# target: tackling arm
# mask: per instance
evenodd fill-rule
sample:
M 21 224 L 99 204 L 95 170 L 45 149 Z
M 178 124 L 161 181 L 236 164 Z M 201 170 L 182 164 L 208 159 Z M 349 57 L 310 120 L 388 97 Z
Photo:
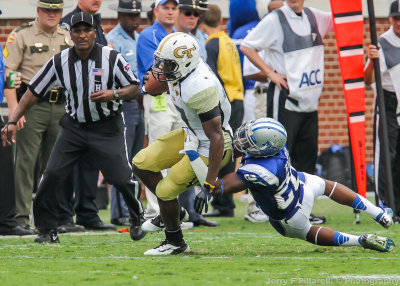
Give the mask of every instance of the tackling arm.
M 223 189 L 224 189 L 223 193 L 236 193 L 242 191 L 247 188 L 246 184 L 241 180 L 240 179 L 236 173 L 234 173 L 236 172 L 225 175 L 224 178 L 220 179 L 215 183 L 215 187 L 216 187 L 213 193 L 213 195 L 221 195 L 222 193 L 222 182 L 223 184 Z

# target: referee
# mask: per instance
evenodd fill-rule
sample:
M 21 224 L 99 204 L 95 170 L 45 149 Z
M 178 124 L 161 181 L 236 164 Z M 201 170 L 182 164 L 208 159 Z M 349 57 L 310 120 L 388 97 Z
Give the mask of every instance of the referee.
M 121 191 L 128 206 L 131 217 L 131 239 L 136 240 L 142 239 L 145 233 L 141 231 L 140 226 L 143 215 L 143 207 L 139 199 L 139 184 L 133 177 L 132 169 L 128 160 L 124 132 L 124 123 L 121 114 L 121 99 L 128 100 L 136 97 L 140 92 L 139 82 L 132 72 L 129 65 L 121 54 L 110 48 L 95 43 L 96 31 L 92 15 L 85 12 L 80 12 L 72 15 L 71 38 L 76 46 L 65 50 L 51 58 L 32 79 L 27 90 L 7 125 L 2 129 L 2 136 L 3 146 L 15 142 L 16 127 L 15 122 L 35 103 L 42 97 L 55 85 L 65 88 L 66 104 L 66 113 L 60 120 L 61 129 L 40 183 L 33 207 L 36 226 L 40 233 L 34 242 L 45 243 L 58 243 L 57 226 L 57 191 L 61 182 L 71 171 L 78 159 L 87 153 L 92 153 L 105 177 Z

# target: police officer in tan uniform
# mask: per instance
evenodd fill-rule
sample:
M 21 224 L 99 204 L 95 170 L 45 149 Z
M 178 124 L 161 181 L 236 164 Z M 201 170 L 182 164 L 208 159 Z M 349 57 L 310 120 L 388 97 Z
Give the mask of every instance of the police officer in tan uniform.
M 68 31 L 60 28 L 59 23 L 65 6 L 63 0 L 42 0 L 35 2 L 37 8 L 37 20 L 24 24 L 12 31 L 7 40 L 5 49 L 3 53 L 6 67 L 6 73 L 17 71 L 21 73 L 22 83 L 20 89 L 7 89 L 5 93 L 9 109 L 9 114 L 13 114 L 20 98 L 26 90 L 31 79 L 52 56 L 73 45 Z M 18 122 L 18 132 L 16 138 L 16 166 L 15 179 L 16 201 L 16 219 L 18 224 L 29 229 L 29 216 L 31 208 L 35 164 L 39 159 L 39 176 L 43 171 L 47 162 L 60 128 L 58 123 L 60 118 L 65 114 L 63 91 L 56 88 L 49 92 L 43 100 L 32 108 Z

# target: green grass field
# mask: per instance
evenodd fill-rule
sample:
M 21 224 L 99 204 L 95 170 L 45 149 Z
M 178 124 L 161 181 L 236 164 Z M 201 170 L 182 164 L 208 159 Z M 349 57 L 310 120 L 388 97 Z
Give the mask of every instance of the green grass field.
M 0 239 L 0 285 L 233 285 L 400 285 L 400 250 L 395 248 L 392 253 L 380 253 L 353 247 L 319 247 L 306 242 L 282 237 L 268 224 L 257 224 L 246 222 L 243 218 L 246 204 L 236 200 L 235 218 L 225 218 L 215 219 L 222 224 L 217 228 L 195 228 L 184 231 L 185 238 L 192 250 L 191 254 L 177 256 L 159 257 L 144 257 L 143 252 L 148 249 L 157 246 L 164 237 L 163 233 L 149 234 L 139 242 L 133 242 L 127 234 L 104 234 L 98 232 L 93 235 L 60 235 L 61 245 L 39 245 L 33 243 L 33 238 L 8 238 Z M 354 216 L 351 209 L 336 204 L 326 199 L 316 200 L 313 213 L 327 215 L 326 226 L 349 233 L 360 234 L 368 232 L 391 237 L 400 245 L 400 225 L 395 225 L 389 230 L 385 230 L 366 215 L 361 213 L 361 224 L 353 225 Z M 109 210 L 101 211 L 101 215 L 105 222 L 109 222 Z

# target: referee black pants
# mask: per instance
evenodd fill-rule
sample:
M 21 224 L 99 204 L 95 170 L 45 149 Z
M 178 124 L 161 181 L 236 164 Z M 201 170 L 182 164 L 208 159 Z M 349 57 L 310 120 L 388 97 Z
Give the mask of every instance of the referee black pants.
M 121 192 L 128 207 L 133 221 L 140 223 L 140 219 L 143 214 L 143 207 L 140 200 L 139 183 L 133 176 L 131 165 L 128 160 L 125 139 L 125 129 L 121 115 L 116 116 L 104 121 L 85 125 L 81 125 L 75 122 L 67 113 L 60 121 L 61 129 L 48 162 L 42 178 L 39 184 L 38 191 L 33 206 L 35 225 L 40 232 L 44 233 L 57 228 L 58 224 L 58 200 L 60 190 L 62 191 L 61 185 L 66 176 L 69 174 L 79 158 L 88 153 L 92 155 L 107 181 L 117 187 Z
M 398 103 L 397 98 L 395 93 L 383 89 L 386 115 L 386 122 L 388 134 L 388 138 L 387 139 L 389 147 L 389 154 L 392 177 L 393 190 L 395 202 L 394 203 L 395 209 L 393 209 L 395 215 L 400 216 L 400 128 L 398 121 L 397 107 Z M 374 113 L 374 154 L 375 176 L 375 180 L 376 192 L 380 200 L 384 200 L 386 205 L 389 203 L 389 197 L 390 195 L 387 188 L 386 168 L 384 152 L 382 146 L 382 128 L 380 127 L 379 112 Z

